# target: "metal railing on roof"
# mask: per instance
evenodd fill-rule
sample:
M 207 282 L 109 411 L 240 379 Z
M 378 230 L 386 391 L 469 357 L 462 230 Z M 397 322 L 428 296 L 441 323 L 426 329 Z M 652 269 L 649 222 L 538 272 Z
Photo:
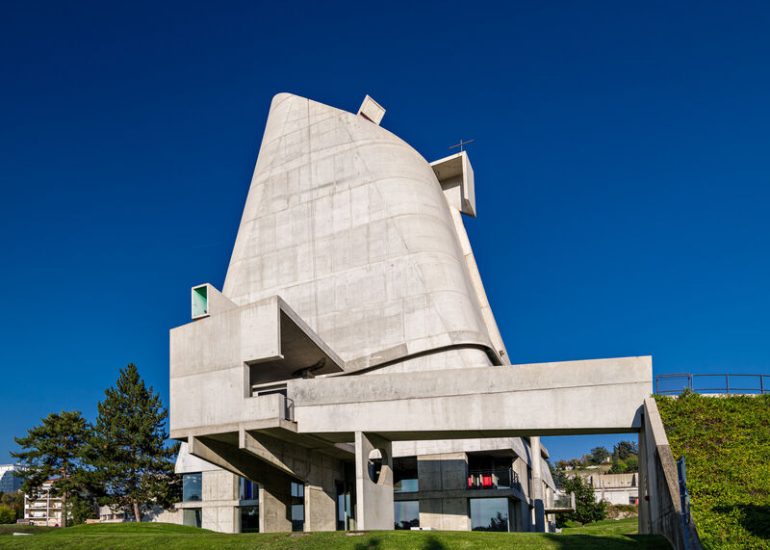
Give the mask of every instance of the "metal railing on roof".
M 663 374 L 655 376 L 655 393 L 661 395 L 677 395 L 688 389 L 696 393 L 709 394 L 761 394 L 770 393 L 770 375 L 764 374 L 709 374 L 676 373 L 672 374 Z

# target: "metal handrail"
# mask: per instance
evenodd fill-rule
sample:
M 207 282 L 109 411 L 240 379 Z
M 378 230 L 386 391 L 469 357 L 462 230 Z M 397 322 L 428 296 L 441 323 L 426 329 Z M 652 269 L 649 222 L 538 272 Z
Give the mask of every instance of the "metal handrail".
M 728 373 L 710 374 L 678 373 L 655 375 L 655 393 L 661 395 L 675 395 L 680 393 L 685 389 L 698 393 L 735 394 L 770 394 L 770 374 L 745 374 L 741 373 L 733 374 Z M 713 386 L 700 386 L 696 381 L 701 378 L 718 379 L 724 381 Z M 666 389 L 662 387 L 664 381 L 680 379 L 684 383 L 679 387 L 672 389 Z M 731 383 L 731 379 L 739 379 L 743 380 L 754 379 L 759 383 L 752 386 L 748 386 L 735 380 L 736 383 Z
M 283 397 L 284 404 L 284 419 L 292 421 L 294 420 L 294 400 L 285 396 Z
M 519 474 L 511 468 L 492 468 L 490 469 L 470 469 L 468 472 L 468 489 L 494 489 L 520 486 Z M 484 486 L 482 476 L 492 476 L 492 485 Z M 497 482 L 494 481 L 496 476 Z

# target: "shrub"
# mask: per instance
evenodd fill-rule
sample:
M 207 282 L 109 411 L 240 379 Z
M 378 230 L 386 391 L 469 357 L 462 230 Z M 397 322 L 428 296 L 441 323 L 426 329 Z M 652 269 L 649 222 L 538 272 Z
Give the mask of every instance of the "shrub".
M 8 524 L 15 523 L 16 519 L 16 513 L 14 509 L 9 506 L 5 505 L 0 505 L 0 524 Z
M 596 502 L 593 488 L 579 476 L 576 476 L 563 481 L 563 490 L 568 493 L 575 492 L 576 510 L 573 512 L 560 514 L 556 524 L 562 526 L 569 521 L 576 521 L 582 524 L 586 524 L 605 519 L 607 511 L 607 504 L 604 502 Z

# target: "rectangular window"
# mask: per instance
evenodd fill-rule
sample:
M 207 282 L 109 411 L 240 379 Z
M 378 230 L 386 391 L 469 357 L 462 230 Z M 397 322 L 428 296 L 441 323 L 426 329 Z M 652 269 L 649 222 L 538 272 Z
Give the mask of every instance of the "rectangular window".
M 290 509 L 292 525 L 292 531 L 304 531 L 304 484 L 295 482 L 291 482 L 290 490 L 291 500 L 291 507 Z
M 304 485 L 300 483 L 291 482 L 291 487 L 290 489 L 291 493 L 291 497 L 296 498 L 300 498 L 304 499 Z
M 506 498 L 495 498 L 479 499 L 475 498 L 470 500 L 471 524 L 472 530 L 479 531 L 509 531 L 509 524 L 508 520 L 509 512 L 509 500 Z
M 418 472 L 417 465 L 417 458 L 414 456 L 410 457 L 393 458 L 394 478 L 394 493 L 415 492 L 419 490 Z
M 202 285 L 197 287 L 192 287 L 192 318 L 194 319 L 208 315 L 208 285 Z
M 408 530 L 414 527 L 419 527 L 419 501 L 394 501 L 394 519 L 395 517 L 394 528 L 397 530 Z
M 245 506 L 239 508 L 241 528 L 240 533 L 254 533 L 259 532 L 259 510 L 258 506 Z
M 239 480 L 239 500 L 259 500 L 259 487 L 257 483 L 250 480 L 246 478 L 240 477 Z
M 188 508 L 183 510 L 183 525 L 187 526 L 200 528 L 202 523 L 202 508 Z
M 202 500 L 202 474 L 200 473 L 183 474 L 183 502 L 200 501 Z

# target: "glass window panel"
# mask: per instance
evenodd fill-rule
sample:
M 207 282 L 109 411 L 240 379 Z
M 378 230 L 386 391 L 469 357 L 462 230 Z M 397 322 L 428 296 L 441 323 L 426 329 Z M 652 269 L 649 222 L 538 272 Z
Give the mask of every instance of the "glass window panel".
M 183 474 L 183 502 L 197 501 L 201 501 L 202 474 L 200 473 Z
M 394 501 L 394 528 L 400 530 L 408 530 L 414 527 L 419 527 L 419 501 Z
M 291 506 L 291 511 L 292 531 L 304 531 L 304 504 L 295 504 Z
M 259 491 L 257 483 L 245 478 L 241 477 L 239 483 L 239 500 L 258 500 L 259 496 L 258 497 Z
M 258 506 L 246 506 L 240 508 L 241 532 L 244 533 L 259 532 L 259 511 Z
M 415 492 L 419 490 L 417 458 L 412 456 L 410 457 L 401 457 L 393 459 L 394 479 L 394 492 L 398 493 L 409 492 Z
M 508 516 L 508 499 L 504 498 L 491 498 L 489 499 L 470 499 L 471 520 L 472 530 L 481 531 L 509 531 Z
M 291 482 L 291 496 L 297 498 L 304 498 L 304 485 L 296 482 Z
M 183 510 L 183 524 L 187 526 L 200 528 L 202 521 L 202 508 L 188 508 Z

